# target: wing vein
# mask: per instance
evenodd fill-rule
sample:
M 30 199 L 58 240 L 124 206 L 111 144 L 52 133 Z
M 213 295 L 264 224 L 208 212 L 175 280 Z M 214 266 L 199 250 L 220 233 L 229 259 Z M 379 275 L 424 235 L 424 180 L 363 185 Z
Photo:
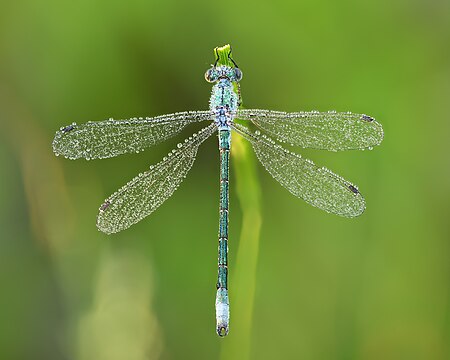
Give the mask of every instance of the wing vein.
M 233 128 L 251 143 L 260 162 L 273 177 L 292 194 L 304 200 L 308 203 L 316 207 L 331 213 L 346 217 L 354 217 L 359 215 L 365 210 L 365 203 L 364 199 L 357 189 L 357 187 L 324 167 L 319 167 L 310 160 L 304 158 L 283 148 L 268 137 L 264 135 L 259 135 L 251 133 L 246 127 L 234 123 Z
M 382 126 L 371 117 L 364 114 L 355 114 L 348 112 L 316 112 L 318 111 L 289 113 L 284 112 L 254 109 L 244 109 L 238 111 L 236 118 L 245 120 L 249 120 L 259 128 L 282 143 L 285 143 L 306 148 L 311 148 L 335 151 L 371 148 L 381 143 L 384 136 Z
M 110 197 L 101 205 L 97 219 L 97 227 L 102 231 L 109 234 L 121 231 L 138 222 L 158 208 L 162 203 L 168 199 L 179 186 L 194 163 L 198 148 L 213 132 L 217 130 L 217 126 L 213 123 L 189 138 L 181 145 L 161 161 L 147 171 L 135 177 Z
M 53 141 L 53 151 L 58 155 L 62 155 L 67 158 L 74 159 L 80 158 L 91 159 L 97 159 L 114 157 L 126 153 L 138 152 L 174 136 L 180 132 L 188 125 L 195 122 L 212 120 L 212 115 L 210 111 L 192 111 L 165 115 L 152 118 L 135 118 L 127 120 L 108 120 L 96 122 L 89 122 L 81 125 L 73 124 L 62 128 L 57 132 Z

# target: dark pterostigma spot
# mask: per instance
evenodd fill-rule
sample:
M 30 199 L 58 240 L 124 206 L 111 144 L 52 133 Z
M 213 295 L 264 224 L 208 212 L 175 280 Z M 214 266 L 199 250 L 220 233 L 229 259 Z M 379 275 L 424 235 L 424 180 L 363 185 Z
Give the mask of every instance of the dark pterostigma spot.
M 74 125 L 71 125 L 67 126 L 61 130 L 63 133 L 66 133 L 74 129 L 75 127 Z
M 371 117 L 367 115 L 363 114 L 361 117 L 361 120 L 368 121 L 366 122 L 370 122 L 374 121 L 374 118 Z
M 108 201 L 104 202 L 100 207 L 100 211 L 104 211 L 112 204 Z

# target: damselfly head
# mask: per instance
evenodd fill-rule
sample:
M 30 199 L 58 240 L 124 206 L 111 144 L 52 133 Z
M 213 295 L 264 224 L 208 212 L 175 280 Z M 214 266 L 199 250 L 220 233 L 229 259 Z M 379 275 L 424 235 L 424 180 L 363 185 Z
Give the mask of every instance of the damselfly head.
M 217 81 L 221 79 L 227 79 L 233 82 L 239 82 L 242 78 L 242 71 L 238 67 L 220 66 L 213 66 L 205 72 L 205 78 L 207 82 L 212 83 Z

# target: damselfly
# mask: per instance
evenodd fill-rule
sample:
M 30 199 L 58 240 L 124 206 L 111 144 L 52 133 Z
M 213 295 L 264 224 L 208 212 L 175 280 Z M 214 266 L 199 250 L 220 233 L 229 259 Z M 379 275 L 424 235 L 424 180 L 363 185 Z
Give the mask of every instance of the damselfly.
M 109 120 L 97 122 L 89 122 L 81 125 L 73 124 L 63 127 L 56 133 L 53 143 L 54 153 L 69 158 L 102 159 L 143 150 L 178 134 L 189 124 L 203 121 L 210 122 L 207 126 L 181 143 L 157 164 L 134 178 L 106 200 L 100 207 L 97 222 L 97 228 L 108 234 L 119 232 L 138 222 L 155 210 L 174 193 L 193 165 L 199 146 L 217 130 L 220 156 L 220 179 L 218 267 L 218 275 L 216 299 L 216 329 L 219 336 L 227 335 L 229 327 L 229 305 L 227 285 L 228 277 L 228 232 L 229 172 L 231 137 L 232 129 L 251 143 L 259 161 L 277 181 L 294 195 L 325 211 L 346 217 L 356 217 L 365 210 L 365 202 L 356 186 L 325 168 L 316 166 L 313 162 L 285 149 L 269 136 L 273 137 L 279 142 L 307 148 L 322 149 L 334 151 L 372 148 L 383 140 L 383 128 L 370 116 L 345 112 L 301 112 L 291 113 L 254 109 L 240 109 L 240 97 L 239 82 L 242 78 L 242 72 L 232 57 L 230 45 L 215 49 L 216 61 L 205 73 L 205 79 L 213 84 L 209 110 L 183 112 L 148 118 L 134 118 L 127 120 Z M 236 123 L 235 118 L 254 125 L 261 130 L 251 131 L 248 127 Z

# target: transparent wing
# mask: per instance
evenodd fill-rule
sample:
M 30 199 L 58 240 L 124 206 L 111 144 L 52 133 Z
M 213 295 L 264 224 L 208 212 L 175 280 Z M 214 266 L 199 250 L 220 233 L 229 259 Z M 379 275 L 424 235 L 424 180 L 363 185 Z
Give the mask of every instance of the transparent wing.
M 171 196 L 181 183 L 192 166 L 199 146 L 205 140 L 218 128 L 213 122 L 212 124 L 187 139 L 182 143 L 178 144 L 178 148 L 174 150 L 158 164 L 152 167 L 147 171 L 138 175 L 106 200 L 100 207 L 97 219 L 97 226 L 99 230 L 109 234 L 118 232 L 125 229 L 138 222 L 158 208 L 161 204 Z
M 210 111 L 192 111 L 171 114 L 150 118 L 134 118 L 127 120 L 116 120 L 112 119 L 96 122 L 89 122 L 84 124 L 78 125 L 74 123 L 62 128 L 57 132 L 53 141 L 53 150 L 56 155 L 62 155 L 67 158 L 72 159 L 84 158 L 87 159 L 97 159 L 114 157 L 126 153 L 138 152 L 146 148 L 154 145 L 176 135 L 188 125 L 195 122 L 213 119 Z
M 253 134 L 246 128 L 238 124 L 234 124 L 233 128 L 251 142 L 258 158 L 262 164 L 277 181 L 294 195 L 304 200 L 308 203 L 325 211 L 342 216 L 349 217 L 354 217 L 359 215 L 365 210 L 365 202 L 357 187 L 324 167 L 318 167 L 313 162 L 283 148 L 272 140 L 264 135 L 259 135 Z
M 303 147 L 335 151 L 355 149 L 366 149 L 380 144 L 383 138 L 383 131 L 382 126 L 371 117 L 363 114 L 355 114 L 347 112 L 319 112 L 315 111 L 290 113 L 255 109 L 244 109 L 238 111 L 236 117 L 240 119 L 252 121 L 255 125 L 269 134 L 281 142 Z

